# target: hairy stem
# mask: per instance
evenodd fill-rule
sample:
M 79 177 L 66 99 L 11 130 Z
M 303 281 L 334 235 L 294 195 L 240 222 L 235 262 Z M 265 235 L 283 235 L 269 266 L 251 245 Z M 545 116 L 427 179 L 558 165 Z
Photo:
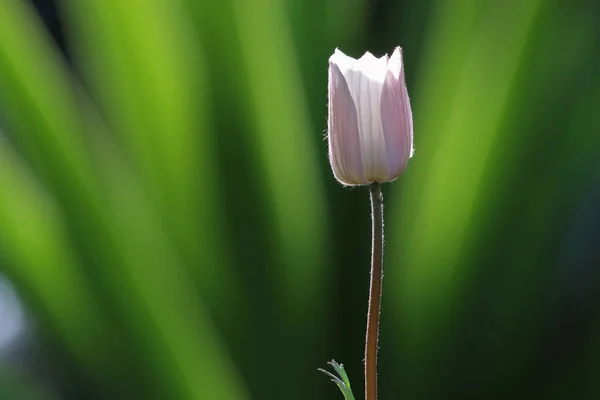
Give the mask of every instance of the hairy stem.
M 376 182 L 369 185 L 372 214 L 372 256 L 370 288 L 365 349 L 365 400 L 377 400 L 377 357 L 382 285 L 383 261 L 383 197 L 381 191 L 381 184 Z

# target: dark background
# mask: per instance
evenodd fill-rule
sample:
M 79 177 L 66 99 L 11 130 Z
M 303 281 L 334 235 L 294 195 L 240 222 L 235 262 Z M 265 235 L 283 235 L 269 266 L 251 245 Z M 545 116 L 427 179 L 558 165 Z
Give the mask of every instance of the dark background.
M 319 399 L 343 397 L 317 369 L 333 358 L 345 364 L 357 398 L 363 398 L 362 367 L 368 286 L 370 221 L 367 189 L 343 189 L 333 178 L 326 156 L 327 59 L 336 47 L 357 58 L 367 49 L 378 56 L 402 45 L 414 116 L 416 152 L 404 176 L 383 188 L 386 204 L 386 247 L 379 371 L 381 399 L 517 398 L 591 399 L 600 397 L 600 32 L 600 3 L 592 1 L 524 0 L 491 1 L 227 0 L 83 0 L 41 1 L 0 1 L 0 358 L 0 399 Z

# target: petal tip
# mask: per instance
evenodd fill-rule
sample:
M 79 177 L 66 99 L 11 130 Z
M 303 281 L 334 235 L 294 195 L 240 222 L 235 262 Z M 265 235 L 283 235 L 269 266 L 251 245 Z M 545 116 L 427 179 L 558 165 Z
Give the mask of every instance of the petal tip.
M 388 61 L 387 70 L 392 73 L 395 79 L 399 79 L 403 67 L 402 54 L 402 50 L 400 46 L 397 46 L 394 50 Z

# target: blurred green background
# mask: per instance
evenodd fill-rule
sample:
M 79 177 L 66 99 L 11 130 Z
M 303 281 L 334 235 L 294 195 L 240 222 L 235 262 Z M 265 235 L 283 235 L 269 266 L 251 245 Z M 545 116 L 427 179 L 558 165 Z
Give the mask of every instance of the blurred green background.
M 368 49 L 378 56 L 402 45 L 414 116 L 416 154 L 401 179 L 383 187 L 386 204 L 386 249 L 379 373 L 381 399 L 519 398 L 584 399 L 600 398 L 600 23 L 600 3 L 581 0 L 436 1 L 296 0 L 0 0 L 0 399 L 342 399 L 336 387 L 317 369 L 333 358 L 346 364 L 357 398 L 363 398 L 362 365 L 368 289 L 370 225 L 367 189 L 345 189 L 336 183 L 328 165 L 326 140 L 327 59 L 336 47 L 356 58 Z

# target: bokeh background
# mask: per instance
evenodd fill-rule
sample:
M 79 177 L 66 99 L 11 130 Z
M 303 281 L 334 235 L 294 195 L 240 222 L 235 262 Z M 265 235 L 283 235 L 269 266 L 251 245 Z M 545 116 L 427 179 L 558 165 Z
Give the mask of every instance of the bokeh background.
M 0 399 L 342 399 L 338 389 L 317 369 L 333 358 L 346 364 L 357 399 L 363 394 L 362 366 L 369 272 L 370 219 L 367 189 L 342 189 L 329 170 L 326 142 L 327 59 L 336 47 L 357 58 L 367 49 L 378 56 L 402 45 L 414 116 L 416 153 L 403 177 L 383 187 L 386 204 L 386 249 L 379 373 L 381 399 L 598 399 L 600 395 L 600 2 L 578 0 L 426 1 L 306 0 L 0 0 Z

